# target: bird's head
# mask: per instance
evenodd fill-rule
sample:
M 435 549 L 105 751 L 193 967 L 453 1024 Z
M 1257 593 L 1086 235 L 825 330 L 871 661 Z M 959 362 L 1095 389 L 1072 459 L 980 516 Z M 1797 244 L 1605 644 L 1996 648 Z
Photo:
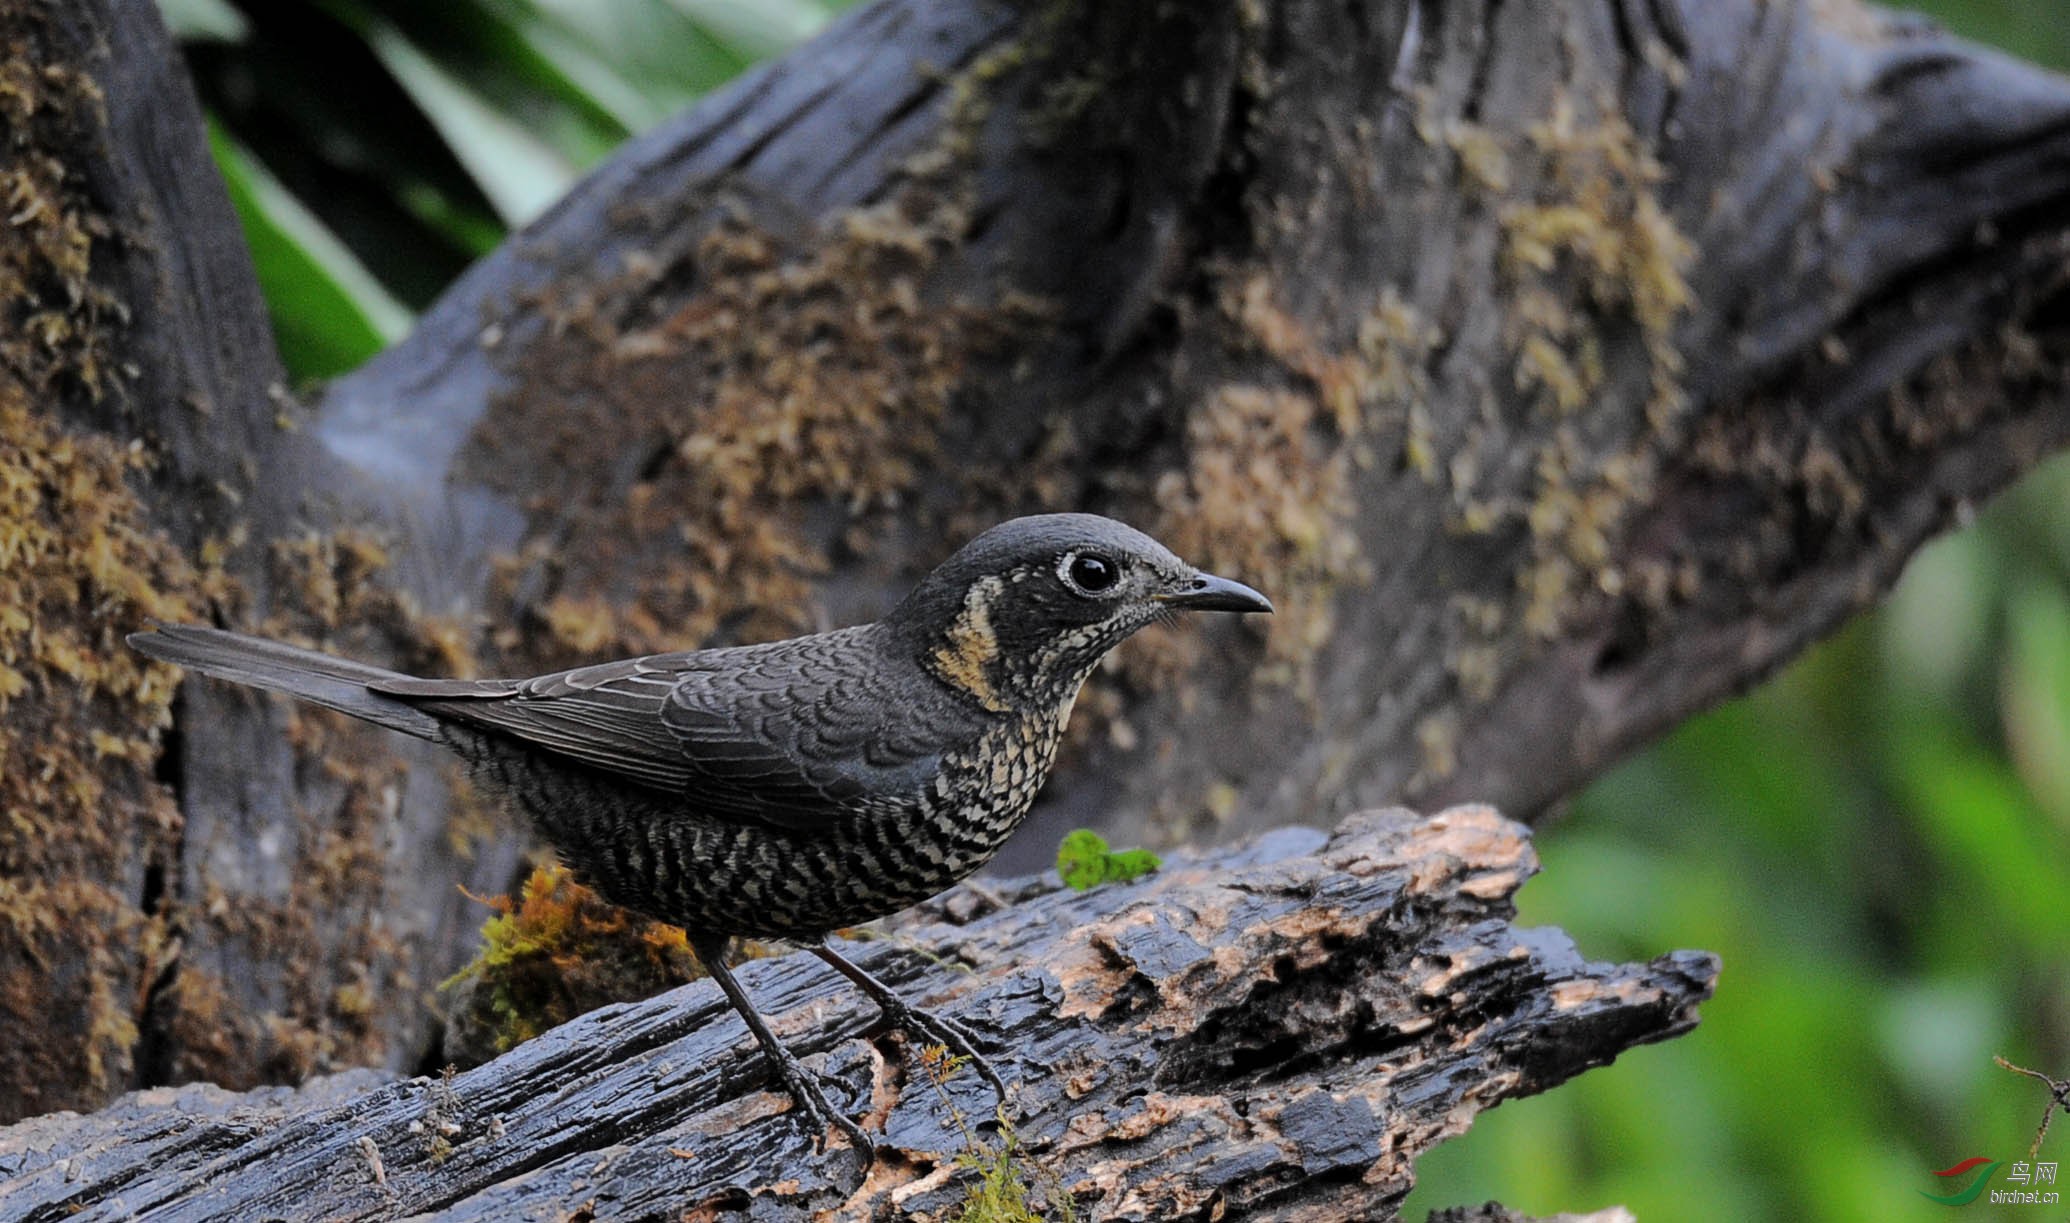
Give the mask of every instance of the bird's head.
M 1184 609 L 1271 613 L 1273 607 L 1263 595 L 1239 582 L 1201 572 L 1143 533 L 1112 519 L 1086 514 L 1056 514 L 1017 518 L 985 531 L 930 573 L 885 622 L 937 677 L 994 710 L 1041 707 L 1075 693 L 1080 682 L 1108 650 L 1149 622 Z

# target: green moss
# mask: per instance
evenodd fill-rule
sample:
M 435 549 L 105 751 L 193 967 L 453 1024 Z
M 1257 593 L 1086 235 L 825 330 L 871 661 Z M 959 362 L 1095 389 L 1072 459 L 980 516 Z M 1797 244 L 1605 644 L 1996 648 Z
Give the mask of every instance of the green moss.
M 1156 871 L 1162 863 L 1156 854 L 1144 849 L 1112 850 L 1102 836 L 1090 830 L 1080 829 L 1065 836 L 1060 844 L 1057 857 L 1057 870 L 1063 882 L 1074 890 L 1084 891 L 1103 883 L 1113 882 L 1126 883 Z
M 1358 470 L 1380 461 L 1374 439 L 1399 436 L 1399 462 L 1431 484 L 1442 479 L 1426 365 L 1442 334 L 1393 288 L 1385 289 L 1360 313 L 1349 344 L 1332 348 L 1281 304 L 1282 287 L 1262 271 L 1227 282 L 1219 299 L 1222 314 L 1235 325 L 1249 363 L 1266 357 L 1288 377 L 1219 385 L 1188 413 L 1184 434 L 1184 466 L 1160 476 L 1153 489 L 1159 511 L 1153 532 L 1182 554 L 1210 568 L 1239 573 L 1281 599 L 1281 613 L 1245 630 L 1265 634 L 1264 657 L 1253 678 L 1310 696 L 1317 685 L 1312 662 L 1335 629 L 1334 593 L 1344 585 L 1364 580 L 1371 571 L 1351 524 L 1359 512 L 1353 488 Z M 1175 684 L 1175 673 L 1142 676 L 1147 686 Z
M 949 1218 L 956 1223 L 1041 1223 L 1043 1216 L 1036 1213 L 1030 1202 L 1031 1189 L 1010 1129 L 998 1143 L 981 1147 L 960 1157 L 958 1163 L 978 1172 L 978 1179 L 969 1188 L 963 1201 Z

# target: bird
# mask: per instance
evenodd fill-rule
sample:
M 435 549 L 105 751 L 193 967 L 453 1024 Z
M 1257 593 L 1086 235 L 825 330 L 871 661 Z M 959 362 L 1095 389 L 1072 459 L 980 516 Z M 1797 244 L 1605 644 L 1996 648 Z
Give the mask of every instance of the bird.
M 1150 623 L 1191 609 L 1270 614 L 1271 601 L 1244 583 L 1200 571 L 1146 534 L 1108 517 L 1068 512 L 1014 518 L 980 533 L 929 573 L 887 614 L 875 622 L 762 644 L 652 654 L 520 679 L 425 679 L 260 637 L 200 626 L 163 624 L 127 638 L 140 653 L 209 676 L 290 695 L 454 750 L 478 789 L 525 818 L 580 880 L 617 905 L 684 929 L 695 956 L 747 1026 L 789 1094 L 820 1128 L 841 1131 L 866 1171 L 876 1154 L 870 1141 L 769 1029 L 725 961 L 735 938 L 775 939 L 804 946 L 870 997 L 886 1025 L 902 1028 L 973 1064 L 1005 1106 L 1005 1083 L 960 1024 L 912 1005 L 826 943 L 829 933 L 892 914 L 956 885 L 991 859 L 1023 820 L 1051 770 L 1070 712 L 1086 678 L 1111 648 Z

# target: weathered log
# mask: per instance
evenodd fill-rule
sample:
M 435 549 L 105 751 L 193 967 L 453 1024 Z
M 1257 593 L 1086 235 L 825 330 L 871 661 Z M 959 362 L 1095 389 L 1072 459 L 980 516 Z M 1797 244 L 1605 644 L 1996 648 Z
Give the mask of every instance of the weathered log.
M 1883 590 L 1916 544 L 2063 441 L 2070 84 L 1848 1 L 1614 0 L 1143 5 L 882 0 L 626 148 L 538 223 L 473 269 L 396 349 L 327 389 L 313 418 L 289 404 L 192 98 L 148 0 L 1 0 L 10 75 L 0 122 L 31 191 L 0 235 L 10 320 L 3 394 L 26 451 L 89 457 L 75 522 L 48 551 L 31 635 L 0 615 L 10 729 L 0 843 L 1 1011 L 67 1019 L 0 1057 L 0 1116 L 103 1100 L 127 1083 L 277 1081 L 359 1061 L 414 1068 L 435 1040 L 425 986 L 460 964 L 477 915 L 452 885 L 503 886 L 519 842 L 453 791 L 445 761 L 378 736 L 195 684 L 169 712 L 164 680 L 120 658 L 119 632 L 160 611 L 205 612 L 424 669 L 529 666 L 867 618 L 965 531 L 1022 509 L 1105 509 L 1267 589 L 1284 609 L 1265 638 L 1234 627 L 1143 642 L 1082 701 L 1074 740 L 1015 860 L 1027 866 L 1070 824 L 1119 825 L 1131 841 L 1312 818 L 1388 800 L 1484 797 L 1529 817 L 1677 718 L 1757 679 Z M 116 680 L 78 698 L 81 656 Z M 153 460 L 117 495 L 127 454 Z
M 1036 1195 L 1069 1194 L 1082 1219 L 1391 1219 L 1412 1185 L 1414 1158 L 1499 1101 L 1544 1090 L 1633 1046 L 1687 1031 L 1717 972 L 1712 957 L 1680 951 L 1643 964 L 1588 963 L 1558 930 L 1515 928 L 1512 895 L 1536 868 L 1526 829 L 1483 807 L 1460 807 L 1426 819 L 1399 810 L 1355 815 L 1333 833 L 1286 829 L 1239 848 L 1185 855 L 1146 880 L 1074 894 L 1046 878 L 956 890 L 916 913 L 893 939 L 858 946 L 864 964 L 975 1029 L 1015 1088 L 1015 1164 Z M 701 981 L 642 1003 L 601 1008 L 464 1074 L 373 1085 L 367 1071 L 305 1090 L 267 1089 L 240 1096 L 203 1086 L 142 1092 L 95 1116 L 52 1115 L 0 1129 L 0 1217 L 22 1220 L 154 1218 L 745 1219 L 934 1217 L 956 1204 L 982 1172 L 957 1158 L 1005 1140 L 988 1124 L 992 1096 L 974 1074 L 932 1075 L 893 1039 L 863 1036 L 869 1010 L 809 955 L 749 962 L 741 974 L 782 1036 L 836 1082 L 835 1101 L 881 1130 L 887 1147 L 865 1183 L 840 1145 L 817 1152 L 714 987 Z

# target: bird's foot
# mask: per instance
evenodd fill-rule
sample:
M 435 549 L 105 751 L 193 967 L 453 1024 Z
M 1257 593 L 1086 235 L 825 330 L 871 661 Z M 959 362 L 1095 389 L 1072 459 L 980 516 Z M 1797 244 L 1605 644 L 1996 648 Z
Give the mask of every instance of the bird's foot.
M 709 934 L 691 934 L 691 950 L 740 1016 L 795 1102 L 817 1123 L 815 1143 L 823 1150 L 827 1129 L 837 1129 L 847 1137 L 859 1163 L 859 1173 L 866 1177 L 875 1160 L 876 1148 L 858 1124 L 828 1101 L 818 1079 L 775 1037 L 726 963 L 727 938 Z
M 951 1055 L 974 1066 L 997 1096 L 999 1109 L 1003 1116 L 1008 1104 L 1008 1093 L 1001 1076 L 978 1049 L 971 1034 L 958 1023 L 908 1004 L 890 987 L 822 942 L 809 948 L 821 959 L 861 988 L 879 1007 L 880 1015 L 876 1030 L 897 1027 L 947 1049 Z
M 997 1096 L 999 1107 L 1003 1112 L 1008 1103 L 1008 1092 L 1002 1078 L 986 1057 L 979 1052 L 969 1031 L 955 1021 L 911 1005 L 893 996 L 877 999 L 881 1009 L 881 1025 L 888 1027 L 898 1027 L 947 1049 L 951 1055 L 975 1068 Z
M 846 1137 L 859 1162 L 859 1172 L 866 1176 L 875 1161 L 875 1146 L 860 1125 L 832 1104 L 824 1092 L 817 1077 L 785 1049 L 780 1053 L 764 1050 L 771 1053 L 771 1064 L 796 1103 L 814 1121 L 815 1144 L 821 1151 L 825 1149 L 828 1128 L 838 1130 Z

